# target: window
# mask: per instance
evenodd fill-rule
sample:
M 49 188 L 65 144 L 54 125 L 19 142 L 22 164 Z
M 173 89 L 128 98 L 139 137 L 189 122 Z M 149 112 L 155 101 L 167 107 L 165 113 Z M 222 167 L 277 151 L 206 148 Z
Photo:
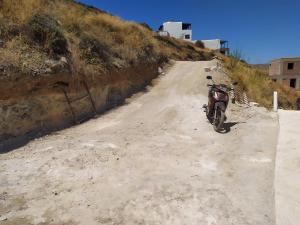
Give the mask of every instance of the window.
M 294 63 L 288 63 L 288 70 L 293 70 L 294 68 Z
M 191 24 L 187 23 L 182 23 L 182 30 L 191 30 L 192 29 Z
M 185 39 L 190 39 L 190 35 L 185 35 Z
M 290 87 L 295 88 L 296 88 L 296 79 L 290 79 Z

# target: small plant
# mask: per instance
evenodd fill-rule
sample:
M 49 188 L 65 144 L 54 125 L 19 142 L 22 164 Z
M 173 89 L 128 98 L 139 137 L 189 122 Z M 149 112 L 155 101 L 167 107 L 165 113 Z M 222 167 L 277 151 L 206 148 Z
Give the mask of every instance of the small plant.
M 140 24 L 140 25 L 151 31 L 154 31 L 152 29 L 147 23 L 143 22 L 141 23 Z
M 84 36 L 80 42 L 79 46 L 84 56 L 88 58 L 88 59 L 90 63 L 93 58 L 99 58 L 105 62 L 108 62 L 110 58 L 110 55 L 109 48 L 106 44 L 102 43 L 95 39 L 87 36 Z
M 205 47 L 204 43 L 200 40 L 196 41 L 195 45 L 200 48 L 204 49 Z
M 64 36 L 59 24 L 52 16 L 45 14 L 41 14 L 40 13 L 33 15 L 28 21 L 28 25 L 32 34 L 32 39 L 36 42 L 42 45 L 47 48 L 50 52 L 57 54 L 66 54 L 68 50 L 68 45 L 67 40 Z

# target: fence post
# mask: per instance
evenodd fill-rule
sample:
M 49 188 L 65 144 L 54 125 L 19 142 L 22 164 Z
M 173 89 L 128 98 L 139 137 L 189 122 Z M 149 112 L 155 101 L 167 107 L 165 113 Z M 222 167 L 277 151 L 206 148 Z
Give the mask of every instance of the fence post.
M 278 92 L 276 91 L 274 91 L 273 96 L 273 109 L 276 113 L 278 110 Z

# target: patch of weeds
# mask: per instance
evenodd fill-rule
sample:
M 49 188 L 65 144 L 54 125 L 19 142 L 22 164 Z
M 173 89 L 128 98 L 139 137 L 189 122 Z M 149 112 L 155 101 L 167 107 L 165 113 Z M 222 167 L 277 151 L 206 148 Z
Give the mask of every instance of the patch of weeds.
M 99 42 L 97 39 L 86 36 L 84 36 L 81 40 L 79 46 L 84 56 L 89 60 L 86 61 L 90 62 L 94 60 L 92 59 L 99 58 L 106 63 L 110 63 L 111 59 L 111 55 L 109 46 L 104 43 Z
M 68 51 L 68 43 L 66 38 L 65 38 L 60 25 L 56 19 L 53 16 L 45 14 L 37 13 L 30 18 L 27 23 L 30 29 L 32 38 L 33 40 L 43 46 L 49 51 L 52 53 L 62 55 L 67 53 Z

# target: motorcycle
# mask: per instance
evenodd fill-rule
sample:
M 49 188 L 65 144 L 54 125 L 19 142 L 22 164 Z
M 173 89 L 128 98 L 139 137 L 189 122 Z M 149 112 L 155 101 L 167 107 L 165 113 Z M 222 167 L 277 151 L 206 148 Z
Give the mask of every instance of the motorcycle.
M 231 88 L 224 84 L 220 84 L 218 85 L 213 81 L 212 76 L 207 76 L 207 79 L 212 81 L 214 83 L 212 84 L 206 84 L 209 88 L 208 95 L 208 105 L 204 105 L 203 108 L 205 109 L 206 115 L 208 119 L 213 126 L 215 131 L 218 132 L 222 132 L 224 123 L 227 119 L 226 115 L 226 111 L 229 101 L 229 96 L 228 92 L 233 90 L 235 89 Z M 238 83 L 234 83 L 235 86 Z

